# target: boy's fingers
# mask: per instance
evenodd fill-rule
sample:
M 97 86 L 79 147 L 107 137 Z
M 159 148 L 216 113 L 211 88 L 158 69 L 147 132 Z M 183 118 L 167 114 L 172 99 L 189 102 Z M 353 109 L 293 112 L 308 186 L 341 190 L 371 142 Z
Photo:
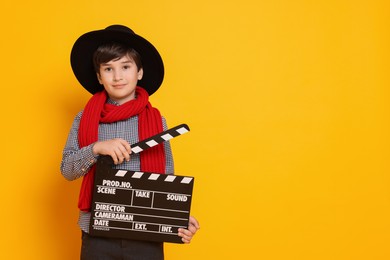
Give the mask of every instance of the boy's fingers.
M 189 225 L 188 230 L 193 234 L 195 234 L 196 233 L 198 229 L 194 226 L 193 225 Z
M 130 146 L 126 140 L 120 139 L 115 139 L 113 150 L 114 150 L 115 156 L 116 158 L 113 157 L 114 163 L 116 164 L 120 164 L 124 162 L 125 160 L 128 161 L 130 160 L 130 156 L 128 151 L 130 150 Z
M 125 148 L 124 155 L 124 159 L 127 161 L 131 160 L 130 159 L 131 149 L 130 145 L 126 142 L 124 148 Z
M 183 229 L 179 229 L 179 233 L 177 234 L 183 239 L 181 240 L 185 243 L 190 243 L 191 240 L 193 235 L 190 231 Z
M 127 161 L 131 160 L 130 159 L 131 148 L 129 144 L 126 140 L 120 139 L 120 143 L 121 143 L 120 147 L 119 147 L 121 151 L 121 155 L 120 159 L 121 163 L 125 160 Z
M 182 236 L 182 241 L 185 243 L 190 243 L 190 242 L 197 231 L 200 227 L 199 223 L 194 217 L 190 216 L 189 221 L 188 229 L 181 228 L 178 230 L 178 234 L 181 238 Z
M 118 158 L 116 154 L 115 153 L 111 153 L 110 155 L 112 158 L 114 162 L 114 164 L 118 164 L 119 160 L 118 162 Z
M 189 224 L 195 226 L 196 229 L 199 229 L 200 227 L 199 223 L 194 217 L 190 216 L 189 220 Z

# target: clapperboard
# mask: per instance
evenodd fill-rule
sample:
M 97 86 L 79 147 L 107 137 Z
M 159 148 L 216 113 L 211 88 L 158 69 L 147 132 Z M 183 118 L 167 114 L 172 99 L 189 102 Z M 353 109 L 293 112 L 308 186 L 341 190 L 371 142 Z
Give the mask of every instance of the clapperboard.
M 113 159 L 109 156 L 101 156 L 97 162 L 91 211 L 90 234 L 97 236 L 143 240 L 164 242 L 183 243 L 178 235 L 178 228 L 188 228 L 194 178 L 186 176 L 170 175 L 113 169 Z M 138 153 L 189 131 L 189 126 L 182 124 L 131 146 L 132 153 Z

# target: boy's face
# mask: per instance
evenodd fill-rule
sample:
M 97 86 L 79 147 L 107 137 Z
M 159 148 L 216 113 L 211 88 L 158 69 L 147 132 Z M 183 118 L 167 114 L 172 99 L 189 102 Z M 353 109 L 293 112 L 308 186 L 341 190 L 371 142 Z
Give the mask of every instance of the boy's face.
M 138 80 L 142 79 L 143 73 L 142 69 L 139 70 L 134 61 L 131 57 L 127 56 L 122 56 L 124 57 L 114 60 L 112 60 L 106 63 L 100 64 L 99 72 L 97 75 L 99 82 L 103 85 L 109 96 L 113 100 L 120 104 L 122 104 L 135 98 L 135 91 L 137 84 Z

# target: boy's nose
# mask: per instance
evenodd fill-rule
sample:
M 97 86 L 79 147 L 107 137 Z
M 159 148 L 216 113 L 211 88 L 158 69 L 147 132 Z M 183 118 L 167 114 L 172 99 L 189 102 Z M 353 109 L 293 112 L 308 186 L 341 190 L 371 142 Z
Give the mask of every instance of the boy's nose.
M 119 72 L 115 72 L 114 75 L 113 80 L 116 81 L 120 81 L 122 78 L 122 74 Z

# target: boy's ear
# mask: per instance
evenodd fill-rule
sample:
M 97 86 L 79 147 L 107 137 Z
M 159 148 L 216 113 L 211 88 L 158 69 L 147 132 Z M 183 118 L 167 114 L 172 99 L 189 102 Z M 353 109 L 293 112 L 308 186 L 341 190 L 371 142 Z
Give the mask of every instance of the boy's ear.
M 141 80 L 143 76 L 143 69 L 142 68 L 138 70 L 138 80 Z
M 96 73 L 97 78 L 100 84 L 102 84 L 100 74 L 98 73 Z

